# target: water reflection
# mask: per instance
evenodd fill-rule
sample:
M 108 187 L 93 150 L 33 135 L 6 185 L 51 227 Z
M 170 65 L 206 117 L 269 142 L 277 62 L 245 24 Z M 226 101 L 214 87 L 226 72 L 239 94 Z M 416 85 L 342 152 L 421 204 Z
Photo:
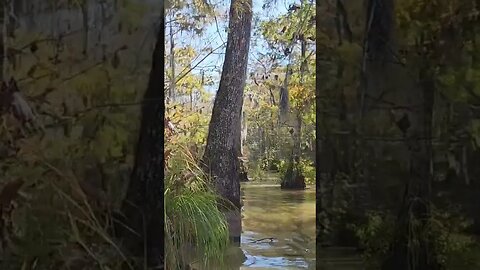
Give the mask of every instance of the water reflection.
M 203 267 L 197 264 L 193 269 L 213 270 L 212 269 L 232 270 L 291 269 L 316 269 L 316 252 L 319 253 L 319 269 L 326 270 L 360 270 L 365 269 L 358 253 L 355 249 L 337 247 L 325 248 L 319 251 L 315 250 L 315 191 L 313 185 L 304 191 L 289 191 L 281 190 L 279 185 L 269 184 L 243 183 L 241 189 L 241 193 L 243 201 L 241 247 L 230 247 L 227 253 L 226 265 Z
M 279 185 L 269 184 L 243 183 L 242 188 L 243 209 L 242 214 L 242 224 L 243 230 L 241 248 L 246 257 L 242 265 L 236 269 L 315 269 L 315 191 L 313 185 L 304 191 L 289 191 L 281 190 Z

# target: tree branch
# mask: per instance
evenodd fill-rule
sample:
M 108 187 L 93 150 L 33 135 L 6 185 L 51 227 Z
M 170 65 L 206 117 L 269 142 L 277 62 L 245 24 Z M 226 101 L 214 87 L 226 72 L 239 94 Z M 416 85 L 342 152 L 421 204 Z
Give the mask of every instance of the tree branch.
M 186 68 L 180 73 L 181 75 L 177 78 L 175 82 L 176 84 L 193 70 L 209 56 L 215 51 L 225 46 L 225 43 L 223 43 L 223 44 L 212 50 L 206 55 L 196 64 L 192 67 L 187 70 L 187 68 Z

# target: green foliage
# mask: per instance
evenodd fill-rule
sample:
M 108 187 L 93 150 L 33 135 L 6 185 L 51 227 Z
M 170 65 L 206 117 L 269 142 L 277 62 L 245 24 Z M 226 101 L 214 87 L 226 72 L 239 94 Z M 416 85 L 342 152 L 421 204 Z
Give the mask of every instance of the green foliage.
M 175 143 L 177 149 L 169 153 L 169 165 L 167 169 L 165 183 L 165 227 L 166 239 L 165 244 L 166 264 L 169 269 L 176 269 L 192 262 L 197 257 L 192 257 L 192 250 L 188 247 L 192 245 L 199 259 L 206 265 L 213 259 L 221 263 L 226 249 L 229 243 L 228 230 L 224 216 L 220 211 L 217 203 L 223 200 L 215 194 L 207 177 L 198 166 L 195 158 L 185 148 Z
M 308 184 L 315 184 L 316 178 L 316 169 L 313 161 L 306 159 L 302 159 L 297 164 L 298 168 L 302 173 L 305 178 L 305 183 Z M 289 165 L 289 164 L 286 160 L 282 160 L 278 163 L 279 173 L 280 175 L 285 176 L 287 172 Z
M 305 177 L 305 180 L 306 184 L 315 184 L 316 176 L 316 169 L 313 162 L 310 160 L 301 159 L 299 163 L 299 167 Z
M 207 137 L 208 129 L 209 117 L 207 114 L 196 111 L 191 111 L 188 107 L 180 106 L 177 104 L 168 104 L 166 112 L 166 117 L 170 119 L 171 123 L 175 126 L 175 135 L 170 138 L 169 142 L 174 148 L 178 145 L 186 145 L 198 160 L 201 156 L 203 147 L 205 146 Z M 170 145 L 166 145 L 166 149 L 169 149 Z
M 315 12 L 314 4 L 303 2 L 300 9 L 259 21 L 258 28 L 261 40 L 268 45 L 267 53 L 259 53 L 259 58 L 255 57 L 256 62 L 252 67 L 252 77 L 246 89 L 246 98 L 244 109 L 247 114 L 247 121 L 249 126 L 246 143 L 249 158 L 254 163 L 261 163 L 267 171 L 274 161 L 278 161 L 278 167 L 281 175 L 285 175 L 287 168 L 286 162 L 290 161 L 293 145 L 301 145 L 300 153 L 305 162 L 298 167 L 308 173 L 307 182 L 312 183 L 314 171 L 310 164 L 313 157 L 313 142 L 315 138 L 315 51 L 313 39 L 315 32 L 314 16 Z M 290 107 L 289 120 L 280 123 L 279 119 L 280 105 L 280 90 L 284 83 L 288 63 L 291 72 L 288 76 L 288 96 Z M 295 115 L 300 115 L 301 125 L 300 137 L 294 138 L 291 133 L 292 127 L 296 125 Z M 305 41 L 305 57 L 301 56 L 300 48 L 301 41 Z M 288 60 L 286 49 L 290 50 L 292 57 Z
M 427 227 L 427 232 L 433 236 L 434 242 L 434 247 L 436 248 L 437 254 L 436 254 L 438 261 L 447 266 L 454 266 L 451 264 L 459 263 L 459 257 L 462 257 L 464 253 L 468 252 L 474 244 L 474 239 L 469 235 L 465 233 L 466 229 L 471 226 L 471 221 L 458 214 L 457 215 L 459 209 L 452 208 L 447 211 L 442 211 L 438 209 L 433 209 L 432 214 Z
M 165 151 L 166 159 L 165 176 L 165 186 L 166 260 L 166 268 L 171 269 L 180 269 L 186 265 L 198 262 L 206 267 L 214 258 L 216 263 L 221 263 L 229 242 L 227 224 L 219 206 L 225 203 L 217 195 L 211 182 L 199 166 L 203 153 L 203 149 L 206 143 L 210 113 L 211 94 L 206 91 L 205 87 L 213 84 L 212 75 L 203 68 L 197 67 L 205 57 L 213 53 L 212 44 L 201 44 L 200 48 L 196 41 L 206 38 L 204 30 L 213 22 L 217 23 L 220 14 L 216 4 L 201 0 L 190 2 L 173 0 L 166 3 L 166 40 L 165 71 L 166 83 L 165 92 L 168 97 L 166 104 L 166 120 L 170 125 L 165 131 Z M 174 44 L 173 53 L 170 47 Z
M 165 201 L 165 224 L 166 239 L 165 243 L 166 265 L 168 269 L 177 269 L 198 261 L 206 267 L 212 260 L 221 264 L 229 243 L 228 230 L 224 214 L 219 210 L 219 205 L 226 203 L 216 193 L 210 180 L 199 166 L 207 136 L 209 116 L 193 108 L 172 102 L 166 105 L 166 118 L 173 125 L 173 129 L 166 127 L 165 134 L 165 191 L 164 195 Z
M 261 22 L 260 25 L 260 30 L 262 34 L 271 48 L 278 51 L 277 53 L 283 52 L 282 47 L 288 44 L 290 45 L 297 35 L 302 35 L 306 38 L 315 36 L 315 20 L 311 20 L 315 15 L 315 4 L 304 2 L 302 8 L 294 12 L 290 12 L 273 19 Z
M 410 235 L 412 245 L 421 237 L 426 237 L 421 234 L 429 234 L 433 240 L 433 247 L 436 255 L 439 262 L 447 266 L 447 269 L 457 269 L 457 267 L 472 267 L 477 261 L 469 259 L 472 253 L 476 251 L 473 238 L 465 233 L 465 229 L 470 226 L 470 222 L 461 216 L 454 214 L 450 211 L 433 210 L 432 214 L 424 231 L 417 235 Z M 368 264 L 370 269 L 378 269 L 382 261 L 388 254 L 391 242 L 395 233 L 396 221 L 395 216 L 377 211 L 368 213 L 366 223 L 359 225 L 350 225 L 355 232 L 360 242 L 360 247 L 364 248 L 363 256 Z M 412 226 L 416 226 L 419 221 L 412 220 Z
M 248 167 L 248 174 L 251 179 L 251 181 L 260 181 L 264 180 L 266 175 L 267 175 L 266 172 L 261 163 L 257 162 L 254 163 Z
M 287 171 L 289 163 L 285 160 L 281 160 L 278 165 L 280 175 L 285 175 Z
M 395 226 L 395 221 L 392 216 L 383 214 L 380 212 L 367 213 L 367 222 L 359 226 L 351 225 L 351 226 L 359 240 L 361 247 L 365 249 L 362 255 L 363 255 L 370 268 L 375 269 L 379 267 L 379 261 L 387 255 L 393 235 Z
M 26 130 L 24 138 L 19 134 L 21 123 L 10 117 L 0 132 L 0 148 L 8 144 L 8 136 L 14 137 L 13 146 L 19 151 L 10 156 L 0 153 L 1 172 L 0 191 L 16 179 L 22 179 L 25 183 L 11 203 L 15 205 L 10 216 L 5 213 L 5 220 L 12 221 L 14 229 L 4 233 L 12 240 L 11 245 L 4 246 L 1 269 L 119 269 L 132 261 L 122 253 L 121 246 L 112 235 L 112 213 L 118 211 L 123 198 L 133 162 L 133 151 L 138 135 L 140 104 L 139 99 L 147 84 L 151 61 L 151 51 L 142 47 L 137 37 L 147 31 L 144 18 L 148 11 L 154 12 L 160 8 L 159 4 L 146 5 L 129 1 L 119 1 L 118 13 L 110 14 L 107 7 L 104 22 L 105 32 L 90 41 L 87 55 L 82 55 L 82 37 L 80 29 L 61 30 L 54 24 L 46 31 L 40 33 L 21 27 L 15 31 L 16 38 L 9 40 L 8 48 L 20 49 L 13 58 L 3 62 L 9 66 L 8 75 L 17 79 L 20 91 L 37 114 L 36 122 L 45 130 Z M 117 31 L 117 24 L 129 27 L 130 35 L 121 30 L 113 41 L 105 31 Z M 79 12 L 84 1 L 77 1 L 61 12 Z M 127 49 L 117 52 L 120 64 L 114 67 L 111 63 L 115 51 L 125 44 Z M 58 11 L 50 9 L 45 14 L 55 16 Z M 36 49 L 35 53 L 29 49 L 34 42 Z M 55 8 L 66 8 L 63 3 Z M 24 16 L 36 16 L 35 12 Z M 64 37 L 57 38 L 61 31 Z M 91 27 L 92 33 L 98 29 Z M 119 45 L 117 37 L 122 41 Z

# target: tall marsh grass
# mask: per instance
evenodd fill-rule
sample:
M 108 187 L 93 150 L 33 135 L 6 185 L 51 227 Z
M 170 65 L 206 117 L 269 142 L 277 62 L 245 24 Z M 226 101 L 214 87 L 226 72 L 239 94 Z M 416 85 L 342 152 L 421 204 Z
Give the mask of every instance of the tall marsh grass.
M 183 269 L 188 264 L 196 260 L 202 260 L 202 264 L 207 265 L 214 259 L 218 263 L 222 263 L 229 241 L 228 229 L 224 215 L 219 209 L 219 203 L 223 203 L 221 198 L 217 195 L 207 177 L 198 165 L 198 160 L 185 147 L 181 147 L 175 151 L 171 151 L 166 167 L 165 190 L 165 245 L 166 269 Z

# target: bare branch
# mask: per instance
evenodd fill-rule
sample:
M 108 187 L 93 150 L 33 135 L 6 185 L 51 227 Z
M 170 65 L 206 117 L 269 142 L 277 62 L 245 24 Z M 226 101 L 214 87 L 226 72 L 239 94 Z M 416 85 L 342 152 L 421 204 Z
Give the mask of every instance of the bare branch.
M 193 70 L 209 56 L 215 51 L 225 46 L 225 43 L 224 43 L 219 46 L 211 51 L 206 55 L 198 62 L 192 67 L 187 70 L 187 68 L 184 69 L 180 74 L 176 80 L 175 83 L 177 83 L 187 75 Z

